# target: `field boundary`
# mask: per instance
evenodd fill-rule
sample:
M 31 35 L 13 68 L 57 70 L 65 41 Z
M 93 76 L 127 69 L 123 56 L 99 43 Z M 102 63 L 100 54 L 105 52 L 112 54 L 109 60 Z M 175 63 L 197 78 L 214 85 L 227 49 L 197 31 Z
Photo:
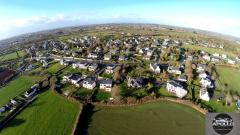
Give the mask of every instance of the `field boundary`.
M 192 108 L 197 111 L 203 114 L 206 114 L 208 111 L 202 108 L 201 108 L 190 101 L 188 100 L 176 99 L 167 97 L 164 97 L 156 99 L 145 101 L 147 102 L 143 102 L 132 104 L 108 104 L 96 103 L 92 103 L 93 105 L 101 107 L 127 107 L 141 105 L 149 103 L 155 103 L 161 101 L 168 101 L 176 103 L 185 105 Z

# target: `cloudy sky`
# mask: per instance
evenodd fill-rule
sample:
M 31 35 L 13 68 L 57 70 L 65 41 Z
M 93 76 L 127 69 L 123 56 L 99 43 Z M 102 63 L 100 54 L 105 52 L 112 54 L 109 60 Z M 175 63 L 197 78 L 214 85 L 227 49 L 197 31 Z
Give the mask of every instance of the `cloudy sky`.
M 240 0 L 160 0 L 94 0 L 21 0 L 0 0 L 0 39 L 6 38 L 24 33 L 61 27 L 88 24 L 113 23 L 119 23 L 123 22 L 128 23 L 152 23 L 172 25 L 186 27 L 195 28 L 217 32 L 240 37 Z

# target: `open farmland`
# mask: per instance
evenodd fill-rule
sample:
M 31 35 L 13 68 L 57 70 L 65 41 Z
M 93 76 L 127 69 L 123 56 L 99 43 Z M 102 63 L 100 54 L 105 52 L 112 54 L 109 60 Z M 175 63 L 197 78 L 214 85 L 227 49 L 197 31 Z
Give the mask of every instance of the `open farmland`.
M 151 103 L 129 107 L 113 107 L 95 108 L 89 124 L 88 133 L 91 135 L 147 135 L 160 135 L 158 134 L 167 135 L 204 135 L 204 119 L 203 115 L 195 110 L 184 105 L 178 104 L 171 102 L 162 101 L 155 103 Z
M 15 52 L 11 53 L 0 56 L 0 61 L 3 61 L 12 59 L 16 59 L 17 58 L 17 54 L 18 53 Z M 19 57 L 21 57 L 25 55 L 26 53 L 23 51 L 18 51 Z
M 239 84 L 240 76 L 240 70 L 232 68 L 220 66 L 218 66 L 217 69 L 219 76 L 220 83 L 221 83 L 223 87 L 226 82 L 228 84 L 228 88 L 233 90 L 236 91 L 240 91 L 240 82 Z
M 79 103 L 72 102 L 68 101 L 62 97 L 54 94 L 51 90 L 47 90 L 39 95 L 37 99 L 29 106 L 22 112 L 3 129 L 0 134 L 3 135 L 70 135 L 72 131 L 74 124 L 74 123 L 81 108 Z
M 183 48 L 188 48 L 194 50 L 201 50 L 209 52 L 211 54 L 217 53 L 221 54 L 225 54 L 229 56 L 230 57 L 235 58 L 237 56 L 234 52 L 226 51 L 221 49 L 217 49 L 213 48 L 205 47 L 197 45 L 189 45 L 185 44 L 184 43 Z
M 25 76 L 21 76 L 11 81 L 5 86 L 1 88 L 0 89 L 0 106 L 4 105 L 5 104 L 12 98 L 13 98 L 19 94 L 29 89 L 35 82 L 36 81 L 41 79 L 41 77 L 34 76 L 34 79 L 33 77 Z

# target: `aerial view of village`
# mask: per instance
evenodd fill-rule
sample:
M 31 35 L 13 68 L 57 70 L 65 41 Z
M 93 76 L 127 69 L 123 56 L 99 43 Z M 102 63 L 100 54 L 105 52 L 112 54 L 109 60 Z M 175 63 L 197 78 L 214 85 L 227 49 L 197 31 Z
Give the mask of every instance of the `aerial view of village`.
M 147 23 L 104 23 L 66 27 L 40 31 L 5 39 L 0 41 L 0 135 L 108 135 L 162 135 L 205 135 L 205 117 L 206 113 L 223 112 L 239 113 L 240 105 L 240 39 L 234 37 L 197 29 Z

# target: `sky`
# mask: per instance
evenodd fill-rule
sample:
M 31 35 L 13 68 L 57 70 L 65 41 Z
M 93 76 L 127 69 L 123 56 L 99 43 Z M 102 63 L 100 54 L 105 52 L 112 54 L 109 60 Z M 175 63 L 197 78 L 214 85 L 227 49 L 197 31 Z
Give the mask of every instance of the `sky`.
M 91 24 L 114 23 L 149 23 L 170 25 L 184 27 L 201 29 L 231 35 L 236 37 L 240 37 L 240 0 L 0 0 L 0 40 L 3 39 L 20 34 L 61 27 L 82 25 Z

